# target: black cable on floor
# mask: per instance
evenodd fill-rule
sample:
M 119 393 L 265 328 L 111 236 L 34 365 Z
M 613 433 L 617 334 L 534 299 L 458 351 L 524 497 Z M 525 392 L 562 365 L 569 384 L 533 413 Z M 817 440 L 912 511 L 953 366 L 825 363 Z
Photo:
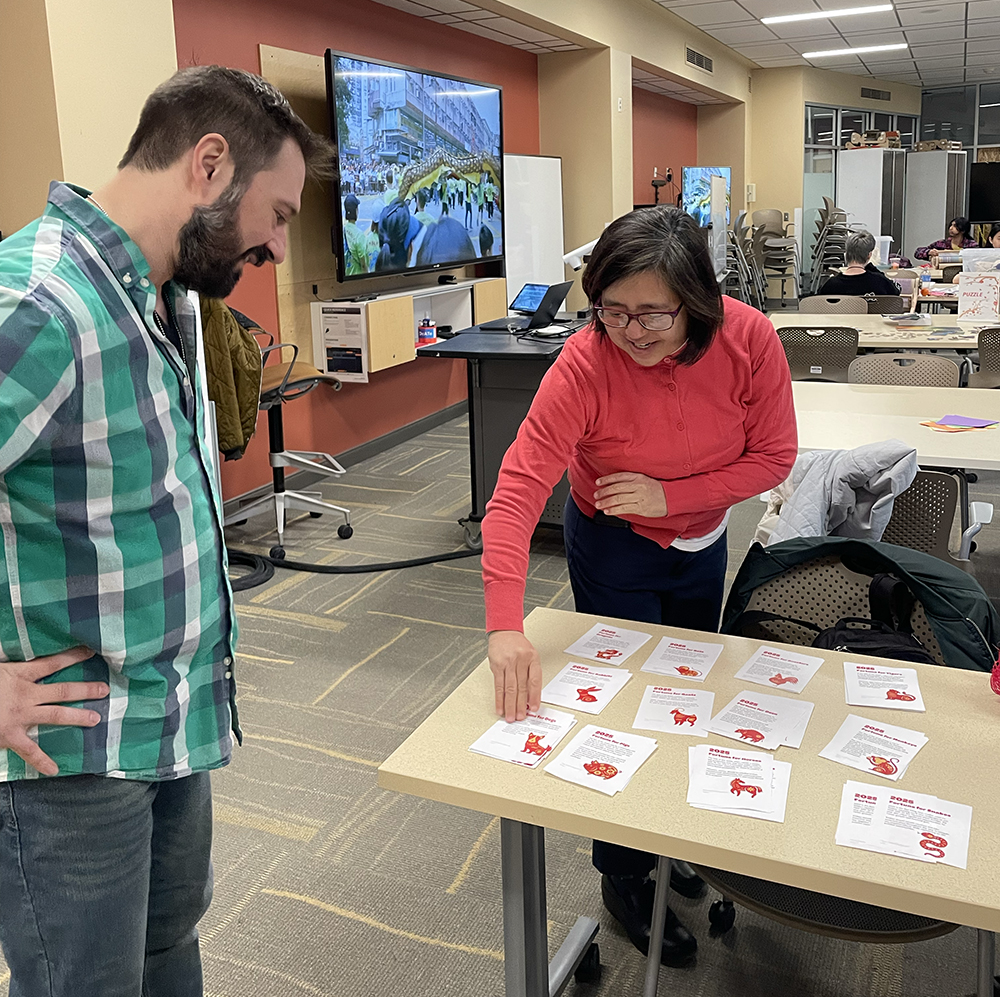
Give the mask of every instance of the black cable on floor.
M 479 556 L 482 551 L 462 550 L 393 562 L 355 565 L 322 565 L 276 558 L 228 547 L 227 551 L 230 563 L 247 566 L 253 569 L 249 574 L 232 581 L 233 591 L 243 591 L 265 583 L 273 576 L 275 567 L 282 567 L 293 570 L 327 574 L 357 574 L 401 569 L 457 559 Z

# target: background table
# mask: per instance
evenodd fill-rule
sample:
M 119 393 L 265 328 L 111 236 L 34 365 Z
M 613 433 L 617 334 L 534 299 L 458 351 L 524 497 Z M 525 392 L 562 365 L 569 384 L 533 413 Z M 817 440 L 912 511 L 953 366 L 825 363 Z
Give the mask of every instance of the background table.
M 882 315 L 856 314 L 816 314 L 807 312 L 808 298 L 799 304 L 803 310 L 797 313 L 772 312 L 768 315 L 776 329 L 789 326 L 842 327 L 859 329 L 859 347 L 867 349 L 918 349 L 953 348 L 975 349 L 978 344 L 978 333 L 983 324 L 959 324 L 953 316 L 945 314 L 930 314 L 931 326 L 919 329 L 897 329 L 885 323 Z
M 986 673 L 907 663 L 918 670 L 926 714 L 845 706 L 842 662 L 859 656 L 822 651 L 825 663 L 801 694 L 788 696 L 817 704 L 800 749 L 779 748 L 774 757 L 793 764 L 784 824 L 696 809 L 687 804 L 687 748 L 704 742 L 732 747 L 737 742 L 711 734 L 707 739 L 647 731 L 660 745 L 623 792 L 612 798 L 551 776 L 542 769 L 530 770 L 464 750 L 494 722 L 492 676 L 485 660 L 378 769 L 380 786 L 504 818 L 506 848 L 515 850 L 518 863 L 503 862 L 507 995 L 547 996 L 547 977 L 537 963 L 545 954 L 544 827 L 811 890 L 993 931 L 1000 930 L 1000 864 L 996 860 L 996 829 L 1000 824 L 1000 798 L 992 778 L 984 778 L 1000 719 L 1000 698 L 991 693 Z M 850 713 L 919 730 L 930 739 L 895 785 L 974 807 L 967 871 L 835 845 L 834 840 L 843 786 L 848 779 L 882 785 L 884 781 L 817 756 Z M 761 645 L 761 641 L 621 621 L 624 626 L 650 633 L 654 638 L 623 664 L 634 677 L 598 717 L 577 713 L 578 724 L 554 754 L 584 725 L 592 723 L 628 732 L 647 684 L 714 690 L 716 713 L 743 689 L 759 688 L 734 678 L 735 672 Z M 703 685 L 638 671 L 661 636 L 722 641 L 725 649 Z M 603 618 L 536 608 L 526 620 L 525 631 L 540 653 L 545 683 L 571 659 L 562 650 Z M 524 890 L 541 871 L 541 895 L 535 900 L 529 929 L 508 920 L 508 914 L 525 910 Z M 595 872 L 594 905 L 599 905 L 599 883 Z

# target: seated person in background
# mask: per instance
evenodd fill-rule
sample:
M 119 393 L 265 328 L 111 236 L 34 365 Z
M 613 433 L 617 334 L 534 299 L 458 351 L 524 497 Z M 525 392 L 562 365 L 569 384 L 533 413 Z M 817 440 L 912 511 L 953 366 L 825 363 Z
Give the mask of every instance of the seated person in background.
M 946 238 L 938 241 L 926 247 L 918 247 L 913 254 L 916 259 L 928 260 L 932 266 L 936 268 L 938 264 L 938 255 L 942 252 L 957 252 L 965 248 L 977 248 L 977 241 L 971 237 L 971 224 L 966 217 L 956 217 L 949 222 Z
M 900 295 L 900 286 L 880 272 L 870 261 L 876 242 L 874 236 L 865 230 L 850 234 L 846 243 L 846 266 L 843 271 L 827 280 L 820 289 L 819 294 L 823 296 L 859 296 L 867 294 L 886 295 Z
M 1000 249 L 1000 223 L 993 223 L 988 239 L 988 244 L 986 248 Z M 952 281 L 955 284 L 959 283 L 960 273 L 956 273 Z M 1000 269 L 999 263 L 995 269 Z

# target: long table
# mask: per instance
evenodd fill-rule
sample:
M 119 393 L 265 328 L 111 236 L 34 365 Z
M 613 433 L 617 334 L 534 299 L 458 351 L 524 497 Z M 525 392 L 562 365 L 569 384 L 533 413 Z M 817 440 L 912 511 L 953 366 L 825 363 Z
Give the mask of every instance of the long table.
M 822 651 L 825 662 L 802 697 L 817 704 L 800 749 L 779 748 L 777 757 L 793 764 L 785 823 L 781 824 L 696 809 L 686 804 L 687 750 L 697 739 L 657 732 L 658 747 L 621 794 L 611 798 L 547 775 L 462 750 L 493 724 L 493 678 L 485 660 L 378 769 L 381 787 L 501 817 L 506 997 L 550 997 L 544 864 L 544 827 L 823 893 L 979 928 L 979 997 L 992 997 L 993 933 L 1000 930 L 1000 864 L 996 860 L 996 829 L 1000 824 L 1000 796 L 984 765 L 995 743 L 1000 704 L 984 674 L 916 664 L 927 713 L 903 715 L 845 705 L 842 662 L 858 656 Z M 930 738 L 897 785 L 974 807 L 967 870 L 922 863 L 835 845 L 834 837 L 843 785 L 848 780 L 882 781 L 818 756 L 849 712 L 922 730 Z M 714 691 L 716 711 L 746 686 L 734 673 L 760 647 L 760 641 L 643 624 L 637 626 L 654 637 L 623 665 L 635 676 L 599 716 L 602 726 L 629 731 L 645 687 L 670 681 L 638 670 L 661 636 L 721 641 L 725 649 L 702 687 Z M 544 682 L 571 660 L 563 650 L 596 623 L 608 619 L 547 609 L 534 609 L 525 622 L 525 631 L 540 653 Z M 581 918 L 553 961 L 550 992 L 558 994 L 569 967 L 593 936 L 596 922 Z M 710 734 L 708 742 L 732 746 L 733 742 Z M 580 713 L 581 725 L 596 719 Z M 595 874 L 594 905 L 599 903 Z
M 791 326 L 842 327 L 859 329 L 859 347 L 866 349 L 929 349 L 942 348 L 975 349 L 978 344 L 978 333 L 983 324 L 959 324 L 954 317 L 944 314 L 932 314 L 927 316 L 931 321 L 931 326 L 919 329 L 898 329 L 885 323 L 884 316 L 864 314 L 808 314 L 808 299 L 804 299 L 799 312 L 772 312 L 768 315 L 776 329 Z

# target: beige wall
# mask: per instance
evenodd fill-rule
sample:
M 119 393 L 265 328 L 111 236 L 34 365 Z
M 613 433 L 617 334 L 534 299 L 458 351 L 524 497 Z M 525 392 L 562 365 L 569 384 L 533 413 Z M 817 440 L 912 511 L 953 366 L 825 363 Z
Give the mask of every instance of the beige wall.
M 41 213 L 50 179 L 64 179 L 93 188 L 104 182 L 114 171 L 138 119 L 140 109 L 148 93 L 177 69 L 171 0 L 143 0 L 141 13 L 127 0 L 0 0 L 0 179 L 0 230 L 9 234 Z
M 699 106 L 697 134 L 698 166 L 730 166 L 732 170 L 731 205 L 733 213 L 745 209 L 745 190 L 749 152 L 748 136 L 750 123 L 747 105 L 743 103 Z

